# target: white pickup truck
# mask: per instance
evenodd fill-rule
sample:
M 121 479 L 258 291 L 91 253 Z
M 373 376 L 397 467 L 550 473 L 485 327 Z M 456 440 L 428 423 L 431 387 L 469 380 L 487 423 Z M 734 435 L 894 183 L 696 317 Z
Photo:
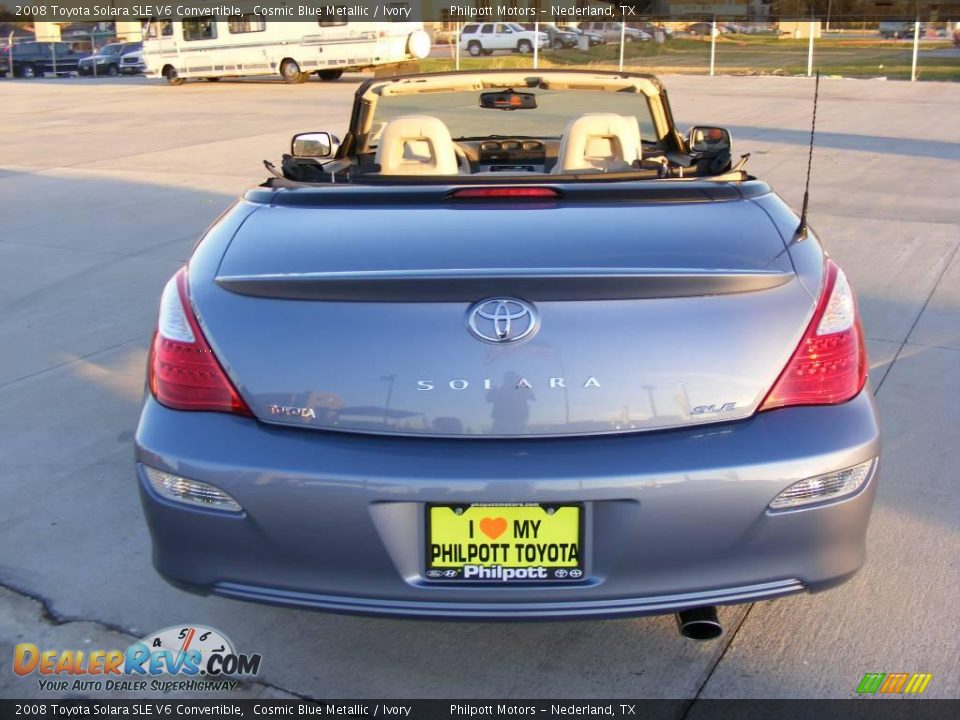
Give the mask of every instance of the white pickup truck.
M 489 23 L 470 23 L 465 25 L 460 35 L 460 47 L 465 50 L 472 56 L 490 55 L 497 50 L 503 50 L 525 54 L 531 53 L 535 47 L 542 48 L 547 45 L 548 37 L 546 33 L 527 30 L 516 23 L 491 22 Z

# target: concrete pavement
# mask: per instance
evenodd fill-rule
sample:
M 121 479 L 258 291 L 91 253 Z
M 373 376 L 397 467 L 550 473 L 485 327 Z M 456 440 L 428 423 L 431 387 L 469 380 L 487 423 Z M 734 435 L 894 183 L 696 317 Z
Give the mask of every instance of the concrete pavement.
M 162 583 L 150 567 L 149 540 L 136 493 L 130 441 L 138 413 L 146 349 L 161 288 L 204 228 L 246 187 L 265 177 L 261 159 L 278 160 L 294 131 L 344 130 L 356 77 L 289 87 L 275 81 L 199 83 L 173 89 L 139 79 L 0 81 L 0 339 L 0 586 L 0 658 L 25 638 L 72 647 L 80 633 L 93 644 L 115 643 L 179 623 L 202 623 L 224 630 L 241 650 L 264 655 L 263 684 L 247 690 L 324 697 L 850 697 L 864 672 L 932 671 L 928 697 L 960 697 L 960 572 L 960 493 L 956 426 L 960 423 L 960 231 L 956 202 L 960 185 L 960 148 L 948 122 L 960 107 L 960 86 L 823 79 L 811 203 L 812 224 L 859 290 L 885 439 L 881 485 L 871 530 L 869 564 L 850 583 L 827 593 L 721 610 L 727 632 L 715 643 L 695 644 L 678 637 L 671 617 L 613 621 L 498 625 L 396 621 L 333 616 L 186 595 Z M 679 125 L 714 124 L 732 127 L 736 152 L 752 152 L 749 168 L 798 206 L 802 197 L 812 84 L 803 78 L 665 77 Z M 14 678 L 5 659 L 0 696 L 36 695 L 36 681 Z M 43 599 L 46 617 L 26 596 Z

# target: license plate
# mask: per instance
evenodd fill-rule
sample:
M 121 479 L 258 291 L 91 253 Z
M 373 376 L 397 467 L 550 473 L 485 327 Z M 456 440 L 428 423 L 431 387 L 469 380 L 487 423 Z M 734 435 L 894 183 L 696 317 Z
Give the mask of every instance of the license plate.
M 523 504 L 431 505 L 426 507 L 426 577 L 432 580 L 451 580 L 481 582 L 530 582 L 575 581 L 584 579 L 582 506 L 578 504 L 549 505 Z

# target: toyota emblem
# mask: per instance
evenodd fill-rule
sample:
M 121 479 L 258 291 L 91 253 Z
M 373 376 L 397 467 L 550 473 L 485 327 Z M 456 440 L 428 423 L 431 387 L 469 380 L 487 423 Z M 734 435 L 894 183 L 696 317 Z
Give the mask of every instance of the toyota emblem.
M 538 329 L 538 317 L 533 306 L 523 301 L 511 298 L 493 298 L 476 302 L 468 311 L 468 324 L 471 331 L 478 339 L 493 343 L 506 343 L 515 342 L 531 336 Z

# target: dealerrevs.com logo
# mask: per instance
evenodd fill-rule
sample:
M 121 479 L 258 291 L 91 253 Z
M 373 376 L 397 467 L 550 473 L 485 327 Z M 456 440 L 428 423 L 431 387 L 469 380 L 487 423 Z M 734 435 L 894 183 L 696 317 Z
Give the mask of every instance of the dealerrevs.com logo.
M 20 643 L 14 648 L 13 669 L 16 675 L 23 677 L 36 676 L 40 690 L 52 692 L 81 691 L 113 692 L 150 691 L 215 691 L 234 690 L 238 684 L 237 677 L 248 679 L 260 673 L 261 654 L 238 654 L 229 639 L 217 630 L 199 625 L 185 625 L 172 627 L 153 633 L 124 649 L 67 650 L 61 649 L 42 649 L 31 643 Z

